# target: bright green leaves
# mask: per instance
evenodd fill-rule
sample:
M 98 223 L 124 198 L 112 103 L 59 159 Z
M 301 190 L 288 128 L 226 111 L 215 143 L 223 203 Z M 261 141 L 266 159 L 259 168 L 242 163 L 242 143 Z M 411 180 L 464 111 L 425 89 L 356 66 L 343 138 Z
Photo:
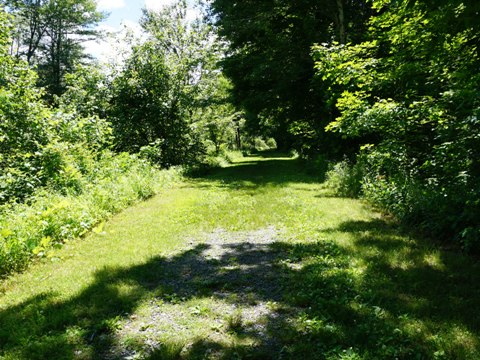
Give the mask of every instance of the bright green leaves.
M 367 134 L 383 134 L 387 133 L 398 136 L 404 134 L 406 125 L 406 109 L 400 104 L 390 99 L 380 99 L 371 106 L 367 99 L 367 93 L 362 91 L 351 92 L 345 91 L 337 101 L 337 107 L 342 115 L 326 127 L 326 131 L 337 131 L 352 137 L 361 137 Z
M 478 26 L 472 21 L 479 6 L 469 1 L 442 1 L 434 6 L 425 1 L 405 1 L 373 1 L 373 8 L 379 12 L 370 19 L 369 40 L 359 44 L 327 44 L 313 47 L 313 56 L 316 62 L 317 80 L 327 89 L 330 103 L 336 107 L 338 115 L 326 128 L 366 144 L 376 145 L 363 152 L 362 161 L 367 164 L 363 187 L 366 196 L 401 218 L 409 218 L 438 235 L 461 238 L 465 228 L 474 228 L 480 212 L 479 206 L 464 206 L 477 198 L 480 187 L 479 157 L 473 154 L 480 148 L 479 112 L 480 101 L 478 68 L 480 64 L 478 44 Z M 469 249 L 474 242 L 469 234 Z
M 178 1 L 158 12 L 145 11 L 141 23 L 148 36 L 148 40 L 143 44 L 134 46 L 133 53 L 126 63 L 124 68 L 113 82 L 114 91 L 111 112 L 115 135 L 118 141 L 117 147 L 122 150 L 139 151 L 150 159 L 154 159 L 160 165 L 166 167 L 174 165 L 197 163 L 204 153 L 204 141 L 211 133 L 217 146 L 226 121 L 232 123 L 230 116 L 235 112 L 229 107 L 224 105 L 227 91 L 225 83 L 217 64 L 222 55 L 223 45 L 215 36 L 210 25 L 199 19 L 192 22 L 187 17 L 188 4 L 184 1 Z M 216 107 L 217 113 L 213 112 L 212 107 Z
M 346 132 L 347 134 L 352 131 L 358 134 L 358 130 L 353 126 L 352 122 L 356 122 L 358 118 L 362 116 L 368 107 L 368 102 L 364 98 L 366 93 L 358 92 L 352 93 L 346 90 L 337 101 L 337 106 L 343 115 L 338 118 L 326 126 L 327 131 L 333 131 Z M 361 123 L 358 125 L 363 126 Z
M 42 146 L 48 142 L 49 132 L 47 121 L 49 114 L 45 107 L 38 102 L 42 92 L 35 87 L 36 77 L 35 73 L 29 69 L 25 63 L 18 61 L 9 54 L 6 47 L 8 43 L 10 29 L 6 23 L 0 22 L 0 38 L 4 47 L 0 49 L 0 171 L 0 204 L 12 198 L 22 198 L 32 192 L 34 187 L 40 182 L 37 172 L 41 165 L 38 155 L 41 151 Z M 9 17 L 0 10 L 1 21 Z
M 67 98 L 58 101 L 61 109 L 54 110 L 42 102 L 43 90 L 37 87 L 38 77 L 35 71 L 31 70 L 27 63 L 9 54 L 7 47 L 9 40 L 8 16 L 0 11 L 0 19 L 5 21 L 0 22 L 0 42 L 5 45 L 0 50 L 0 205 L 9 202 L 22 202 L 43 187 L 48 186 L 62 192 L 80 192 L 79 179 L 82 174 L 88 172 L 88 164 L 92 159 L 92 153 L 104 148 L 108 144 L 111 137 L 111 130 L 109 124 L 95 116 L 104 102 L 96 101 L 92 99 L 99 75 L 95 77 L 92 70 L 89 78 L 85 74 L 86 70 L 76 75 L 74 80 L 69 80 L 71 84 Z M 98 92 L 95 96 L 101 96 Z
M 0 235 L 4 238 L 8 238 L 9 236 L 13 235 L 13 231 L 7 228 L 5 228 L 0 231 Z
M 369 41 L 356 45 L 325 44 L 312 46 L 312 55 L 315 61 L 315 69 L 322 80 L 331 83 L 330 89 L 334 90 L 334 84 L 349 89 L 356 87 L 361 88 L 369 86 L 373 84 L 375 79 L 373 70 L 378 66 L 378 60 L 374 56 L 378 46 L 377 41 Z

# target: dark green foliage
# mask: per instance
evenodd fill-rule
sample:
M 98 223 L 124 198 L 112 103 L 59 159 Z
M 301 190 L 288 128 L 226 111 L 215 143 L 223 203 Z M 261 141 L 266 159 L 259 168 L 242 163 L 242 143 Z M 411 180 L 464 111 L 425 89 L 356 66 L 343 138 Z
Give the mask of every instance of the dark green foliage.
M 363 1 L 329 1 L 307 0 L 297 1 L 283 0 L 243 1 L 217 0 L 212 2 L 212 14 L 220 34 L 229 41 L 230 49 L 222 63 L 225 73 L 232 81 L 234 86 L 232 92 L 234 103 L 247 112 L 247 127 L 254 133 L 275 137 L 280 147 L 284 148 L 293 145 L 305 152 L 310 152 L 320 148 L 326 151 L 335 152 L 334 146 L 325 138 L 323 128 L 332 120 L 332 114 L 324 99 L 324 94 L 314 90 L 313 78 L 314 74 L 313 61 L 310 55 L 312 44 L 328 42 L 333 38 L 354 41 L 363 34 L 359 30 L 365 27 L 364 20 L 371 11 Z M 340 24 L 340 6 L 344 17 Z
M 471 2 L 458 1 L 439 3 L 399 1 L 378 1 L 373 4 L 379 12 L 370 20 L 369 41 L 356 45 L 324 45 L 313 48 L 318 75 L 329 87 L 331 101 L 336 104 L 341 115 L 327 128 L 366 145 L 362 157 L 364 163 L 363 194 L 400 218 L 415 224 L 437 236 L 460 240 L 464 247 L 471 250 L 479 245 L 478 222 L 480 211 L 480 164 L 476 154 L 480 146 L 480 101 L 480 78 L 477 70 L 480 63 L 478 44 L 478 25 L 472 20 L 479 6 Z

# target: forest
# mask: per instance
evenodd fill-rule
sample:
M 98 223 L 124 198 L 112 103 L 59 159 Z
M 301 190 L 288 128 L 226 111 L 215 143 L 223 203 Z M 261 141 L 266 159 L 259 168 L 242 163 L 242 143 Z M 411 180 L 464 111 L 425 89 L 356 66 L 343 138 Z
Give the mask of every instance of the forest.
M 85 43 L 113 38 L 98 27 L 110 16 L 94 0 L 0 0 L 0 359 L 395 359 L 476 359 L 480 357 L 480 318 L 478 312 L 480 268 L 480 2 L 473 0 L 175 0 L 158 10 L 143 8 L 140 21 L 141 33 L 113 39 L 125 47 L 116 61 L 102 62 L 86 50 Z

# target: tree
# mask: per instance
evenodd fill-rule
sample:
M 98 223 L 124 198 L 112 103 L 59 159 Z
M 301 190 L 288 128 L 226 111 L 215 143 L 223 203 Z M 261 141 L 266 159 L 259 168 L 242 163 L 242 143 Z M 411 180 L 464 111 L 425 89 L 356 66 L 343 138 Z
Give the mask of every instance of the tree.
M 327 128 L 351 139 L 360 140 L 365 150 L 360 159 L 367 165 L 363 182 L 364 192 L 398 217 L 419 224 L 437 236 L 461 238 L 465 247 L 480 247 L 480 228 L 477 223 L 480 213 L 480 201 L 477 194 L 480 188 L 480 163 L 476 153 L 480 145 L 480 80 L 478 69 L 480 65 L 479 24 L 476 20 L 480 5 L 473 1 L 393 1 L 378 0 L 373 2 L 377 14 L 371 19 L 368 41 L 354 45 L 318 45 L 314 50 L 318 78 L 327 84 L 331 102 L 336 104 L 339 115 Z
M 33 58 L 40 44 L 46 33 L 44 21 L 45 0 L 31 0 L 19 1 L 5 0 L 4 2 L 15 16 L 15 35 L 12 39 L 11 54 L 23 58 L 32 66 Z
M 145 11 L 141 24 L 148 35 L 148 39 L 144 44 L 136 46 L 124 69 L 114 81 L 114 95 L 112 105 L 112 119 L 120 150 L 137 151 L 146 146 L 155 146 L 161 154 L 161 166 L 168 166 L 194 162 L 203 151 L 201 144 L 201 130 L 198 125 L 202 110 L 210 105 L 212 90 L 216 85 L 221 72 L 215 66 L 222 49 L 214 37 L 210 27 L 199 19 L 192 22 L 187 20 L 187 1 L 180 1 L 158 12 Z
M 107 119 L 109 103 L 111 99 L 111 80 L 102 67 L 95 64 L 84 66 L 77 66 L 75 72 L 71 73 L 65 75 L 65 91 L 62 96 L 57 98 L 56 106 L 60 109 L 66 112 L 75 113 L 79 116 L 84 118 L 93 116 L 97 116 L 103 119 Z
M 58 110 L 46 105 L 42 98 L 44 89 L 36 87 L 37 75 L 26 62 L 15 57 L 9 53 L 11 42 L 10 35 L 14 20 L 0 9 L 0 205 L 9 202 L 22 202 L 40 188 L 48 186 L 60 191 L 79 190 L 77 179 L 80 172 L 85 170 L 95 155 L 108 144 L 111 132 L 109 124 L 90 113 L 90 104 L 75 105 L 73 100 L 68 106 L 61 104 Z M 82 101 L 89 98 L 82 94 L 76 97 L 69 93 L 70 99 Z
M 95 0 L 0 0 L 6 5 L 8 10 L 15 18 L 16 27 L 14 40 L 11 47 L 13 54 L 25 60 L 31 65 L 36 65 L 39 73 L 39 85 L 45 87 L 49 96 L 49 101 L 53 101 L 53 96 L 62 94 L 65 89 L 64 79 L 66 74 L 74 71 L 76 65 L 85 57 L 81 43 L 96 37 L 98 33 L 92 27 L 103 19 L 104 15 L 98 12 Z
M 48 110 L 38 102 L 42 92 L 35 87 L 36 75 L 25 63 L 19 62 L 9 54 L 10 36 L 12 20 L 0 7 L 0 170 L 0 203 L 17 198 L 22 198 L 32 191 L 41 181 L 38 173 L 41 167 L 41 162 L 37 154 L 48 141 L 49 137 L 48 124 Z
M 209 152 L 218 155 L 224 150 L 229 149 L 241 149 L 240 136 L 242 114 L 236 111 L 234 107 L 229 100 L 229 91 L 232 85 L 225 77 L 221 76 L 211 83 L 212 86 L 204 93 L 209 96 L 208 101 L 203 102 L 203 106 L 198 107 L 193 114 L 192 125 L 197 133 L 199 133 Z M 212 146 L 214 150 L 211 151 Z
M 299 148 L 325 145 L 327 151 L 328 146 L 323 136 L 323 128 L 332 118 L 331 109 L 326 105 L 322 93 L 313 90 L 314 63 L 310 55 L 313 43 L 330 43 L 332 40 L 358 42 L 365 32 L 366 22 L 371 10 L 365 1 L 307 0 L 296 1 L 286 0 L 275 1 L 271 0 L 254 1 L 250 0 L 235 1 L 227 0 L 213 0 L 211 10 L 211 18 L 221 35 L 228 41 L 230 49 L 223 62 L 224 71 L 234 85 L 232 93 L 235 105 L 246 112 L 249 126 L 252 131 L 262 133 L 270 131 L 277 139 L 281 147 L 288 147 L 295 143 Z
M 223 44 L 218 41 L 211 27 L 200 18 L 191 21 L 187 19 L 188 6 L 186 0 L 179 0 L 170 6 L 166 6 L 162 11 L 158 12 L 145 10 L 141 23 L 159 53 L 163 54 L 174 91 L 172 99 L 173 103 L 185 112 L 185 116 L 191 117 L 196 108 L 207 105 L 212 91 L 221 72 L 217 64 L 224 51 Z

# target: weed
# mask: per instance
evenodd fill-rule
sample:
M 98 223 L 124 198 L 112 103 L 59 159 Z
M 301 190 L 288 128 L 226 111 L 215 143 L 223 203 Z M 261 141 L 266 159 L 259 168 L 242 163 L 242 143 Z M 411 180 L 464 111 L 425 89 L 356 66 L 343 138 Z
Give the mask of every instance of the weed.
M 33 259 L 41 257 L 46 257 L 52 248 L 84 235 L 89 231 L 100 232 L 102 221 L 139 200 L 144 200 L 150 197 L 173 179 L 178 173 L 176 169 L 161 172 L 156 170 L 146 163 L 126 154 L 116 156 L 109 154 L 99 161 L 96 176 L 83 185 L 85 190 L 80 193 L 73 193 L 65 195 L 50 191 L 39 192 L 37 196 L 28 204 L 19 204 L 4 208 L 0 213 L 0 276 L 4 276 L 14 271 L 24 270 Z
M 237 333 L 241 331 L 243 327 L 243 321 L 242 314 L 241 310 L 238 309 L 233 312 L 227 316 L 226 320 L 226 324 L 227 330 L 233 332 L 233 333 Z
M 169 343 L 162 344 L 155 348 L 147 357 L 148 360 L 171 360 L 180 359 L 183 350 L 185 346 L 185 342 L 179 341 L 167 342 Z

